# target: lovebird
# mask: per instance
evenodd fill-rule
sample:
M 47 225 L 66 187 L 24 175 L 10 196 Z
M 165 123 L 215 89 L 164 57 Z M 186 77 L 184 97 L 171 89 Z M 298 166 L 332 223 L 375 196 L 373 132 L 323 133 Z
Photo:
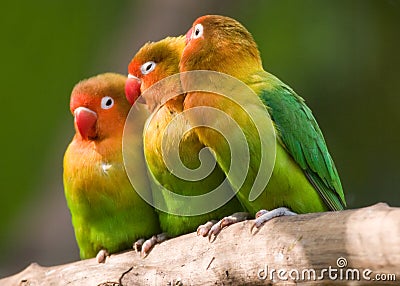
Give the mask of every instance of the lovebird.
M 287 85 L 263 69 L 259 51 L 251 33 L 241 24 L 232 18 L 216 15 L 207 15 L 197 18 L 186 35 L 187 43 L 180 61 L 180 72 L 200 70 L 216 71 L 233 77 L 247 85 L 254 92 L 253 96 L 260 100 L 265 111 L 270 119 L 276 136 L 276 156 L 271 176 L 264 190 L 255 200 L 249 200 L 249 194 L 257 173 L 260 165 L 260 141 L 255 142 L 254 135 L 255 130 L 243 114 L 240 107 L 218 94 L 206 92 L 188 92 L 184 100 L 185 111 L 195 107 L 204 106 L 217 108 L 234 118 L 245 132 L 250 148 L 250 167 L 244 183 L 238 191 L 237 197 L 250 213 L 256 217 L 254 226 L 258 227 L 267 220 L 277 216 L 302 213 L 343 210 L 346 205 L 343 189 L 336 167 L 327 147 L 325 140 L 314 116 L 302 97 L 298 95 Z M 218 163 L 226 173 L 228 168 L 230 157 L 228 148 L 212 130 L 204 128 L 195 130 L 201 142 L 215 152 Z M 191 123 L 207 123 L 207 116 L 190 117 Z M 251 96 L 244 99 L 243 108 L 252 108 L 245 103 Z M 185 77 L 182 77 L 182 85 L 185 86 Z M 233 164 L 241 164 L 236 162 L 233 154 Z M 265 120 L 261 117 L 255 120 Z
M 136 240 L 149 237 L 160 232 L 158 217 L 154 209 L 140 197 L 130 183 L 123 164 L 122 141 L 125 120 L 131 107 L 125 96 L 125 89 L 126 77 L 120 74 L 106 73 L 81 81 L 73 88 L 70 101 L 70 109 L 74 119 L 75 134 L 65 153 L 63 175 L 65 194 L 70 212 L 81 259 L 97 257 L 98 262 L 104 262 L 109 254 L 131 248 Z M 144 160 L 137 165 L 137 174 L 140 178 L 145 172 L 145 164 Z
M 223 184 L 225 177 L 224 172 L 217 166 L 204 178 L 199 178 L 195 180 L 190 180 L 180 177 L 171 170 L 178 166 L 174 163 L 169 169 L 165 161 L 172 156 L 174 151 L 179 155 L 183 165 L 190 170 L 200 167 L 199 152 L 205 152 L 207 156 L 212 156 L 208 150 L 202 150 L 205 146 L 200 141 L 187 120 L 182 116 L 184 95 L 180 93 L 179 70 L 179 62 L 186 40 L 184 36 L 178 37 L 169 37 L 157 42 L 150 42 L 144 45 L 133 58 L 128 66 L 129 78 L 127 84 L 127 99 L 133 103 L 138 96 L 134 93 L 137 82 L 140 82 L 142 94 L 152 114 L 149 119 L 144 132 L 144 151 L 149 170 L 158 183 L 153 185 L 153 198 L 162 200 L 166 209 L 159 211 L 159 219 L 162 231 L 166 234 L 163 238 L 176 236 L 197 230 L 197 234 L 205 236 L 215 221 L 236 212 L 238 216 L 246 216 L 244 210 L 227 181 Z M 222 184 L 221 192 L 229 195 L 224 205 L 203 213 L 195 213 L 195 204 L 199 204 L 190 196 L 200 196 L 215 189 Z M 172 193 L 189 197 L 185 203 L 162 193 L 158 184 L 164 187 Z M 166 81 L 165 85 L 160 88 L 161 80 L 173 75 L 175 80 Z M 169 99 L 165 97 L 174 92 Z M 155 92 L 149 92 L 156 87 Z M 208 200 L 205 204 L 212 204 Z M 133 88 L 128 87 L 133 83 Z M 163 139 L 165 144 L 163 150 Z

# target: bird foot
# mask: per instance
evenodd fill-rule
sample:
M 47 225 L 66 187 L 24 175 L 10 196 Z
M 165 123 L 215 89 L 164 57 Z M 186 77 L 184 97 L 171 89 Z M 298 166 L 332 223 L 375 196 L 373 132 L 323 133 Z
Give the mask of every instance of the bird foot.
M 151 237 L 152 238 L 146 240 L 144 239 L 140 239 L 134 243 L 133 248 L 134 248 L 136 252 L 140 252 L 141 257 L 144 258 L 148 255 L 150 251 L 155 245 L 160 243 L 168 239 L 170 237 L 165 233 L 160 233 L 162 234 L 155 235 Z
M 257 229 L 266 222 L 276 217 L 285 216 L 290 216 L 297 215 L 296 213 L 292 211 L 285 207 L 280 207 L 269 211 L 265 210 L 261 210 L 256 213 L 254 222 L 251 228 L 251 232 L 255 226 Z
M 144 243 L 146 240 L 143 238 L 142 238 L 138 240 L 133 244 L 133 250 L 134 248 L 135 252 L 140 252 Z
M 197 229 L 197 235 L 200 236 L 206 237 L 208 234 L 213 225 L 214 225 L 219 221 L 215 220 L 210 220 L 212 221 L 209 221 L 204 224 L 200 225 Z
M 210 241 L 218 235 L 224 227 L 243 221 L 249 218 L 250 214 L 246 212 L 238 212 L 226 217 L 225 217 L 219 221 L 212 225 L 208 232 L 208 237 Z M 202 236 L 206 236 L 207 234 L 205 235 Z
M 96 259 L 98 263 L 105 263 L 106 259 L 109 255 L 108 251 L 104 249 L 101 249 L 96 256 Z

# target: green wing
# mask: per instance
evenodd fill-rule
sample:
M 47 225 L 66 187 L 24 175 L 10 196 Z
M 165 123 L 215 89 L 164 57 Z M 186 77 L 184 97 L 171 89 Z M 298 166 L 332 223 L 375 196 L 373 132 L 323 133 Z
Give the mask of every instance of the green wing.
M 311 111 L 305 103 L 303 98 L 299 96 L 290 88 L 271 75 L 267 74 L 268 78 L 267 81 L 272 82 L 273 89 L 265 88 L 261 90 L 260 95 L 262 102 L 269 107 L 269 113 L 277 128 L 277 134 L 282 144 L 304 171 L 306 175 L 311 183 L 319 193 L 327 205 L 332 210 L 342 210 L 346 205 L 343 191 L 339 176 L 334 163 L 329 153 L 322 133 Z

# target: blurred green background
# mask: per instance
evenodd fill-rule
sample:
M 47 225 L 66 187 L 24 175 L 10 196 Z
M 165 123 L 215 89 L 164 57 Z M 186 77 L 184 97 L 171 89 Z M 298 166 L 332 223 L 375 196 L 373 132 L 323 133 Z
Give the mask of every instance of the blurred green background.
M 31 262 L 47 265 L 64 263 L 79 259 L 68 210 L 64 198 L 62 182 L 62 162 L 63 154 L 73 134 L 73 119 L 69 111 L 69 96 L 72 88 L 79 80 L 107 71 L 126 73 L 128 63 L 136 51 L 147 41 L 185 33 L 198 16 L 211 13 L 231 16 L 241 21 L 254 35 L 262 54 L 265 68 L 279 77 L 304 97 L 314 113 L 325 135 L 329 148 L 339 170 L 350 209 L 385 201 L 393 206 L 400 206 L 400 165 L 397 161 L 400 157 L 399 113 L 400 94 L 398 85 L 400 81 L 400 2 L 392 0 L 328 1 L 246 0 L 194 1 L 179 0 L 167 1 L 96 1 L 92 0 L 28 1 L 15 0 L 1 4 L 1 100 L 0 121 L 2 125 L 0 168 L 0 278 L 23 269 Z

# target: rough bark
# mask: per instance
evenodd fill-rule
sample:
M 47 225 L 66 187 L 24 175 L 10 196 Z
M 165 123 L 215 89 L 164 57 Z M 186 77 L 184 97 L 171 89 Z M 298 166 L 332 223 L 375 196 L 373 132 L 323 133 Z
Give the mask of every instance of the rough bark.
M 400 208 L 393 208 L 381 203 L 367 208 L 336 212 L 318 213 L 273 219 L 258 230 L 250 232 L 252 221 L 246 221 L 226 228 L 211 242 L 192 233 L 169 240 L 154 247 L 149 256 L 144 259 L 132 251 L 110 256 L 104 264 L 97 264 L 94 259 L 85 260 L 58 266 L 42 267 L 34 263 L 18 274 L 0 280 L 0 285 L 245 285 L 335 285 L 398 285 L 400 278 Z M 379 275 L 387 281 L 376 281 Z M 291 277 L 295 278 L 298 272 L 298 280 L 294 281 Z M 324 279 L 319 279 L 322 271 Z

